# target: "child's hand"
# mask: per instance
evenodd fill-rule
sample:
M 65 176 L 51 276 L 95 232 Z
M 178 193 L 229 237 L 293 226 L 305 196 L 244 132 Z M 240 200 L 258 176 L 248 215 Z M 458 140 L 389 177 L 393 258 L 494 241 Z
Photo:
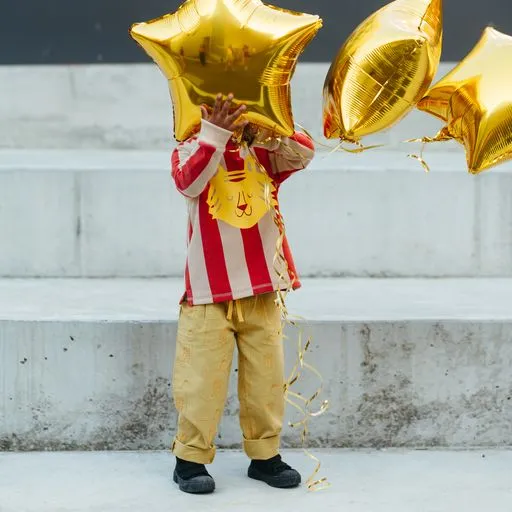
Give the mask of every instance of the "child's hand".
M 211 123 L 219 127 L 232 132 L 245 127 L 248 123 L 246 120 L 238 121 L 239 117 L 246 111 L 246 107 L 244 104 L 235 111 L 231 113 L 230 112 L 233 99 L 233 95 L 229 94 L 226 100 L 223 103 L 223 95 L 218 93 L 212 113 L 210 114 L 205 106 L 201 106 L 202 118 Z

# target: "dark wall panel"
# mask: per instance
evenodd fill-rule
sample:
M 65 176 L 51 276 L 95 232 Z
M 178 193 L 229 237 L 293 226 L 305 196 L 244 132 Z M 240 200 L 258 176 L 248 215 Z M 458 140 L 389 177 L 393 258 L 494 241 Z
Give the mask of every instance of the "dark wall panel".
M 144 54 L 128 36 L 128 29 L 132 22 L 143 21 L 174 10 L 180 2 L 173 0 L 86 0 L 82 2 L 71 0 L 3 0 L 0 22 L 0 64 L 49 64 L 111 62 L 143 62 L 147 60 Z M 445 0 L 445 45 L 444 60 L 460 60 L 476 42 L 485 26 L 491 24 L 500 30 L 512 34 L 512 0 Z M 324 22 L 324 28 L 307 51 L 303 60 L 316 61 L 328 61 L 332 59 L 344 39 L 368 14 L 388 3 L 384 0 L 274 0 L 274 5 L 322 15 Z

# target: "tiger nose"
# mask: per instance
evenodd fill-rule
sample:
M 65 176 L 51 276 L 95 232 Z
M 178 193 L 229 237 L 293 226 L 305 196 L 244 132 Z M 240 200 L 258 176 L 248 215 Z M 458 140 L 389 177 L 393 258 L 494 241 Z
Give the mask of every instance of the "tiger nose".
M 241 211 L 245 211 L 246 210 L 248 205 L 245 203 L 241 204 L 239 204 L 237 205 L 238 209 L 243 210 Z

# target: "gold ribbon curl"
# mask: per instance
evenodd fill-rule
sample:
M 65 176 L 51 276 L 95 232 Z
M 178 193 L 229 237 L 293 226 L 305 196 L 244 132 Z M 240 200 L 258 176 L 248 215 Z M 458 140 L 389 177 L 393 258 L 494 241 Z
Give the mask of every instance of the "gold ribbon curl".
M 430 172 L 430 168 L 427 163 L 423 158 L 423 155 L 426 145 L 437 142 L 445 142 L 453 140 L 453 138 L 448 132 L 446 128 L 442 128 L 434 137 L 427 137 L 411 139 L 406 140 L 401 143 L 422 143 L 421 149 L 419 155 L 412 154 L 408 154 L 407 156 L 414 159 L 418 160 L 425 170 L 426 172 Z
M 379 144 L 367 146 L 362 145 L 360 142 L 356 141 L 341 140 L 335 147 L 321 142 L 315 139 L 309 131 L 298 123 L 295 125 L 312 140 L 316 145 L 330 150 L 329 154 L 342 151 L 353 154 L 358 154 L 375 149 L 389 147 L 393 146 L 395 144 Z M 433 137 L 426 137 L 410 139 L 399 142 L 398 144 L 422 143 L 421 149 L 419 154 L 407 154 L 406 157 L 417 160 L 422 166 L 426 173 L 430 173 L 430 167 L 423 157 L 424 150 L 427 144 L 438 142 L 444 142 L 452 140 L 454 139 L 447 131 L 444 127 L 440 132 Z M 343 146 L 347 143 L 353 144 L 358 147 L 351 149 Z
M 309 336 L 304 345 L 303 338 L 304 330 L 297 322 L 306 320 L 297 316 L 291 317 L 286 306 L 286 298 L 297 279 L 291 270 L 284 255 L 283 249 L 286 232 L 283 218 L 278 206 L 274 207 L 268 206 L 274 213 L 273 220 L 279 231 L 273 263 L 275 271 L 278 277 L 276 302 L 281 312 L 283 320 L 283 329 L 287 325 L 297 330 L 297 360 L 284 386 L 285 401 L 301 414 L 301 420 L 294 422 L 290 422 L 289 426 L 294 429 L 302 426 L 301 437 L 301 445 L 304 452 L 315 464 L 315 468 L 311 476 L 307 479 L 306 486 L 309 491 L 319 491 L 331 486 L 326 477 L 317 477 L 321 468 L 321 461 L 307 449 L 307 443 L 309 432 L 309 423 L 311 419 L 321 416 L 329 409 L 329 401 L 325 399 L 317 410 L 312 411 L 312 404 L 319 398 L 323 391 L 323 378 L 321 373 L 305 360 L 313 339 Z M 365 146 L 356 141 L 341 141 L 338 145 L 333 147 L 318 141 L 302 126 L 297 124 L 298 128 L 304 133 L 317 145 L 330 150 L 330 154 L 339 151 L 355 154 L 389 146 L 388 144 L 381 144 Z M 407 157 L 415 159 L 421 164 L 425 172 L 429 172 L 430 168 L 422 156 L 426 145 L 431 143 L 452 140 L 451 136 L 442 129 L 436 136 L 405 140 L 400 143 L 421 143 L 422 147 L 419 155 L 408 154 Z M 316 376 L 320 385 L 308 399 L 291 389 L 301 378 L 305 369 Z M 255 158 L 262 171 L 266 171 L 251 148 L 239 138 L 236 142 L 245 147 Z M 347 142 L 355 144 L 356 148 L 347 148 L 342 145 Z M 261 143 L 267 142 L 277 138 L 273 135 L 264 140 L 257 141 Z M 295 151 L 296 155 L 304 163 L 302 155 Z
M 301 446 L 304 452 L 315 464 L 315 469 L 306 482 L 306 486 L 309 491 L 318 491 L 331 486 L 325 477 L 318 477 L 321 467 L 321 461 L 307 449 L 307 443 L 309 432 L 309 423 L 312 418 L 317 418 L 326 412 L 329 407 L 329 401 L 325 399 L 317 410 L 312 411 L 312 405 L 323 392 L 323 376 L 315 367 L 305 361 L 306 355 L 311 345 L 312 339 L 310 335 L 304 346 L 303 339 L 303 328 L 298 324 L 298 320 L 306 321 L 299 317 L 291 317 L 286 306 L 286 298 L 288 294 L 292 290 L 297 278 L 292 272 L 284 255 L 283 247 L 286 234 L 284 222 L 278 206 L 272 208 L 274 222 L 279 231 L 273 263 L 274 269 L 278 278 L 277 285 L 276 302 L 280 310 L 283 321 L 283 332 L 286 325 L 297 330 L 297 359 L 290 375 L 284 385 L 284 393 L 286 402 L 301 413 L 301 420 L 294 422 L 290 422 L 289 426 L 294 429 L 301 427 Z M 309 398 L 303 396 L 291 390 L 292 386 L 298 382 L 306 369 L 318 378 L 319 386 Z M 296 151 L 297 155 L 304 165 L 303 157 Z M 259 160 L 255 158 L 262 170 L 266 172 Z M 252 153 L 252 148 L 246 148 Z

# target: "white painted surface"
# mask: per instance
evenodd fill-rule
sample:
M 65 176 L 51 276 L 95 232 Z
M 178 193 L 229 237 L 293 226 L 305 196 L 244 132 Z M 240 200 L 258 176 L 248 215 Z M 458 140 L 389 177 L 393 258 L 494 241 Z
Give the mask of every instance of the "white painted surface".
M 304 512 L 313 510 L 363 512 L 485 512 L 509 512 L 512 499 L 511 469 L 512 455 L 509 451 L 446 452 L 373 452 L 323 451 L 316 453 L 323 463 L 322 474 L 328 477 L 331 488 L 311 494 L 303 488 L 292 490 L 275 490 L 245 477 L 248 462 L 242 454 L 235 452 L 220 452 L 211 470 L 217 484 L 217 492 L 209 496 L 192 496 L 181 493 L 170 480 L 174 459 L 167 453 L 66 453 L 0 454 L 0 511 L 5 512 L 115 512 L 137 511 L 166 512 L 170 510 L 193 512 L 258 512 L 263 509 L 287 512 Z M 311 472 L 310 460 L 298 452 L 287 452 L 284 457 L 307 477 Z
M 308 323 L 301 322 L 305 337 L 312 336 L 311 350 L 306 359 L 322 373 L 325 391 L 321 397 L 330 400 L 330 412 L 311 422 L 311 444 L 320 447 L 450 446 L 455 447 L 512 445 L 512 388 L 510 380 L 512 345 L 511 281 L 504 280 L 362 280 L 316 281 L 306 281 L 304 289 L 291 295 L 289 305 L 292 314 L 303 315 Z M 55 280 L 0 280 L 0 358 L 3 367 L 0 382 L 0 450 L 62 449 L 161 449 L 170 446 L 176 423 L 170 388 L 175 344 L 177 304 L 182 285 L 176 280 L 89 280 L 77 281 Z M 218 443 L 222 448 L 240 445 L 235 361 L 224 418 L 220 427 Z M 309 397 L 318 387 L 318 379 L 306 371 L 296 390 Z M 297 331 L 288 328 L 287 365 L 290 369 L 296 357 Z M 283 433 L 283 446 L 297 448 L 301 434 L 286 427 Z M 288 407 L 288 420 L 297 420 L 295 410 Z
M 486 174 L 474 177 L 467 174 L 462 153 L 434 152 L 425 154 L 433 171 L 426 175 L 416 161 L 407 158 L 404 152 L 375 151 L 357 155 L 341 153 L 318 156 L 307 172 L 298 173 L 283 186 L 281 200 L 291 244 L 299 270 L 303 276 L 408 277 L 512 276 L 512 164 L 508 163 Z M 110 151 L 31 151 L 3 150 L 0 157 L 0 276 L 17 277 L 137 277 L 182 276 L 185 259 L 186 211 L 185 200 L 176 192 L 170 177 L 170 152 Z
M 10 148 L 166 149 L 173 144 L 173 129 L 172 108 L 166 80 L 155 65 L 151 64 L 122 65 L 50 66 L 0 66 L 0 97 L 10 100 L 0 102 L 0 147 Z M 322 90 L 329 63 L 305 63 L 298 66 L 292 85 L 292 98 L 295 120 L 310 130 L 318 139 L 322 134 Z M 440 125 L 433 117 L 414 111 L 407 119 L 391 130 L 368 139 L 368 142 L 394 143 L 413 137 L 435 134 Z M 454 65 L 445 62 L 438 71 L 440 77 Z

